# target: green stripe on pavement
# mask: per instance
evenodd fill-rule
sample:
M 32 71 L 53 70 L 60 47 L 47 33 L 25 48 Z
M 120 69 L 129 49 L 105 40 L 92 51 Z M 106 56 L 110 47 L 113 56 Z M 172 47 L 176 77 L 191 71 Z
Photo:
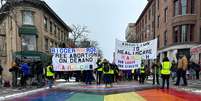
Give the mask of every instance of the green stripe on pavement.
M 73 96 L 66 100 L 67 101 L 104 101 L 104 96 L 91 94 L 79 93 L 75 94 Z

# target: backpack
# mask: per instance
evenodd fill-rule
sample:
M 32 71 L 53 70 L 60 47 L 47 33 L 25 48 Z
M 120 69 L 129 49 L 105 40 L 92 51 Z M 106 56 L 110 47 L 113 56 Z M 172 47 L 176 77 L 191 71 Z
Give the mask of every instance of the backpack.
M 104 64 L 103 72 L 104 71 L 105 72 L 109 72 L 109 65 Z

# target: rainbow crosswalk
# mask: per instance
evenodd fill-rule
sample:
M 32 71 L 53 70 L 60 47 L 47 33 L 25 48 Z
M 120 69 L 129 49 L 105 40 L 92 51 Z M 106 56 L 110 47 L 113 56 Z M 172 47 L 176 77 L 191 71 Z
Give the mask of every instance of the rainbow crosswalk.
M 65 101 L 199 101 L 201 100 L 201 96 L 193 94 L 180 91 L 177 91 L 172 89 L 168 90 L 155 89 L 151 89 L 149 90 L 142 91 L 136 92 L 132 92 L 116 94 L 106 95 L 100 95 L 82 94 L 77 94 L 73 96 L 67 100 Z
M 88 93 L 82 93 L 68 92 L 64 92 L 60 93 L 56 91 L 49 93 L 46 92 L 44 95 L 44 93 L 41 95 L 39 94 L 25 97 L 17 99 L 14 100 L 17 101 L 201 101 L 201 95 L 197 95 L 195 94 L 182 91 L 178 91 L 173 89 L 166 90 L 156 89 L 148 89 L 150 90 L 146 90 L 134 92 L 121 93 L 115 94 L 103 95 Z

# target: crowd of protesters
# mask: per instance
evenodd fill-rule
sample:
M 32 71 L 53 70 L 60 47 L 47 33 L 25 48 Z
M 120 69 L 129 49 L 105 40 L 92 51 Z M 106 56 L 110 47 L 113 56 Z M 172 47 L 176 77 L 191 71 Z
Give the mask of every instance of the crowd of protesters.
M 185 55 L 181 55 L 178 60 L 177 62 L 173 61 L 171 62 L 166 56 L 161 63 L 158 58 L 150 65 L 146 65 L 143 61 L 139 69 L 124 70 L 120 70 L 116 64 L 115 63 L 111 63 L 105 59 L 101 60 L 99 58 L 96 64 L 97 66 L 95 69 L 92 64 L 89 66 L 87 70 L 73 71 L 67 71 L 57 72 L 53 70 L 53 67 L 50 62 L 48 65 L 44 65 L 43 63 L 39 61 L 35 62 L 23 62 L 19 64 L 18 64 L 14 62 L 9 70 L 10 73 L 11 71 L 12 76 L 12 80 L 11 84 L 13 88 L 14 87 L 26 88 L 28 84 L 28 86 L 32 86 L 41 87 L 45 86 L 46 84 L 51 88 L 53 84 L 54 79 L 65 79 L 67 83 L 68 82 L 70 81 L 70 78 L 75 77 L 75 81 L 78 82 L 83 82 L 87 85 L 91 85 L 91 84 L 96 82 L 97 85 L 104 84 L 105 84 L 105 87 L 110 87 L 114 86 L 111 84 L 121 81 L 129 81 L 133 80 L 137 81 L 141 84 L 144 84 L 145 80 L 146 80 L 151 77 L 153 78 L 153 85 L 157 84 L 158 85 L 162 84 L 162 88 L 164 88 L 166 81 L 167 87 L 168 89 L 169 87 L 169 79 L 171 78 L 172 81 L 176 82 L 175 85 L 178 86 L 180 85 L 181 77 L 183 82 L 182 86 L 187 86 L 188 84 L 187 80 L 190 79 L 196 79 L 198 80 L 200 76 L 200 69 L 201 71 L 200 65 L 196 63 L 191 61 L 189 62 Z M 3 69 L 1 65 L 0 67 L 0 85 L 2 85 L 2 73 Z M 159 82 L 161 78 L 162 82 Z

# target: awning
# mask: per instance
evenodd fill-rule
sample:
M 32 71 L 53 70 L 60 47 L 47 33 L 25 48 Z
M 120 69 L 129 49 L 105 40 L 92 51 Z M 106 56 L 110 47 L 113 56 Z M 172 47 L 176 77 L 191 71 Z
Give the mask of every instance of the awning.
M 29 25 L 22 25 L 19 29 L 19 34 L 22 35 L 20 34 L 31 35 L 37 35 L 37 28 L 35 26 Z
M 45 63 L 51 60 L 51 56 L 45 53 L 37 51 L 17 51 L 19 52 L 15 52 L 14 55 L 15 59 L 24 60 L 35 61 L 33 62 L 37 61 L 40 61 L 44 63 L 45 61 Z

